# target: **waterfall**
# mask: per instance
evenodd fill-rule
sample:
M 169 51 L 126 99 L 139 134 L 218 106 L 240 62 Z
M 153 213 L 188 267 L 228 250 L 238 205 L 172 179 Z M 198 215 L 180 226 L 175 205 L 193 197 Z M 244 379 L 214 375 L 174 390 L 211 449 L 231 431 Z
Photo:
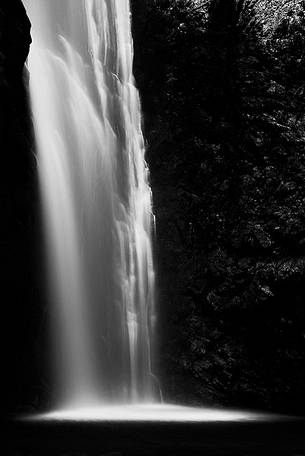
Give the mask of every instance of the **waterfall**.
M 152 200 L 144 154 L 140 101 L 133 77 L 133 49 L 129 0 L 23 0 L 32 24 L 32 44 L 28 62 L 30 74 L 30 91 L 37 148 L 37 157 L 47 254 L 47 269 L 49 280 L 50 321 L 53 351 L 55 395 L 60 406 L 76 407 L 98 403 L 120 403 L 151 402 L 154 398 L 154 383 L 151 367 L 155 313 L 154 283 L 155 279 L 152 249 Z

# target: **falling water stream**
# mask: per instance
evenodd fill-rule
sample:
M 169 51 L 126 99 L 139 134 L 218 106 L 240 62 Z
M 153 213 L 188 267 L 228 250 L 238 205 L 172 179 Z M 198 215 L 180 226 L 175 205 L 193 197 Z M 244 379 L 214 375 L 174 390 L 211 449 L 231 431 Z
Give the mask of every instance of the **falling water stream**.
M 30 74 L 30 90 L 37 147 L 37 157 L 47 254 L 47 265 L 50 301 L 50 317 L 53 352 L 53 380 L 55 400 L 53 411 L 33 418 L 38 420 L 197 421 L 269 420 L 274 418 L 257 413 L 186 407 L 158 404 L 160 396 L 151 365 L 154 351 L 155 301 L 154 293 L 155 281 L 152 248 L 153 221 L 151 192 L 148 181 L 148 171 L 144 158 L 144 144 L 141 126 L 141 107 L 132 72 L 133 58 L 129 0 L 23 0 L 32 25 L 32 44 L 28 62 Z
M 51 302 L 50 314 L 54 353 L 54 381 L 58 402 L 67 407 L 89 406 L 97 403 L 119 403 L 152 402 L 154 398 L 154 378 L 151 372 L 151 358 L 153 350 L 153 329 L 155 316 L 154 297 L 154 285 L 155 277 L 152 250 L 152 206 L 147 167 L 145 163 L 140 103 L 132 72 L 133 58 L 129 0 L 23 0 L 32 24 L 32 44 L 28 62 L 30 74 L 30 90 L 37 146 L 37 155 L 46 239 Z

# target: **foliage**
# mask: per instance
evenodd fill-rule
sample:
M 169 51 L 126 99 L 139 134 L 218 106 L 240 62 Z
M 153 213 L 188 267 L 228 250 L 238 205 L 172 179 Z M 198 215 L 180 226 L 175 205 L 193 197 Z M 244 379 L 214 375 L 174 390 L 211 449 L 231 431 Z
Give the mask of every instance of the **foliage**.
M 157 220 L 160 300 L 163 334 L 161 369 L 167 395 L 174 398 L 183 398 L 188 384 L 188 401 L 208 401 L 289 409 L 304 408 L 305 290 L 305 203 L 305 128 L 304 109 L 305 1 L 217 0 L 196 2 L 184 0 L 159 0 L 148 5 L 142 27 L 135 25 L 136 57 L 135 69 L 143 100 L 148 151 Z

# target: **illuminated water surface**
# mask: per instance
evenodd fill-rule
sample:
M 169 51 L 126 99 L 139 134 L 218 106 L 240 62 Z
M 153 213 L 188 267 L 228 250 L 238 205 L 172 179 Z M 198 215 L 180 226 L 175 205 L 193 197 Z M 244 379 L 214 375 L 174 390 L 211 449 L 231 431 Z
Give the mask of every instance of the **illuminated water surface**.
M 104 422 L 164 422 L 236 422 L 271 421 L 280 419 L 280 415 L 273 415 L 265 413 L 235 410 L 199 407 L 192 407 L 164 404 L 135 404 L 124 406 L 100 406 L 82 407 L 54 410 L 47 413 L 34 416 L 30 419 L 48 421 L 59 421 Z

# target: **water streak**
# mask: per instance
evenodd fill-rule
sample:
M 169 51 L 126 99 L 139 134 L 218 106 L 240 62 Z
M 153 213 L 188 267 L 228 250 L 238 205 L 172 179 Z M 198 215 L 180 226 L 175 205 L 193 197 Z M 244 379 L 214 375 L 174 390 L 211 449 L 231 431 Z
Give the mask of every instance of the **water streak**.
M 132 72 L 133 58 L 129 0 L 23 0 L 32 24 L 32 44 L 28 64 L 30 75 L 30 88 L 37 145 L 39 171 L 47 245 L 52 307 L 51 314 L 55 359 L 55 381 L 57 401 L 66 406 L 86 406 L 98 402 L 136 402 L 153 400 L 153 378 L 151 374 L 152 332 L 155 317 L 154 298 L 155 278 L 152 249 L 152 206 L 147 167 L 145 163 L 140 103 Z

